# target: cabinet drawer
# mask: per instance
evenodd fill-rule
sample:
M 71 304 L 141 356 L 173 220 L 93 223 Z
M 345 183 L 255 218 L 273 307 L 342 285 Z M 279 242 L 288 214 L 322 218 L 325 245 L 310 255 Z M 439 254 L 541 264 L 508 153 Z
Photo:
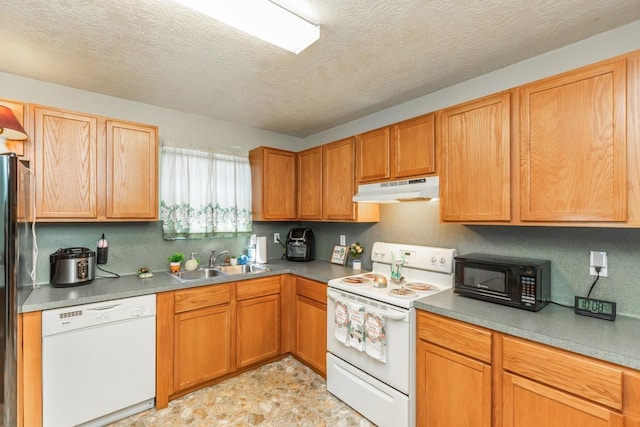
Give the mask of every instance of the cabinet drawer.
M 269 277 L 238 282 L 237 285 L 237 300 L 239 301 L 251 298 L 268 295 L 280 293 L 280 276 L 275 276 Z
M 484 362 L 491 363 L 491 351 L 492 335 L 489 330 L 439 316 L 424 312 L 418 310 L 418 336 L 419 338 L 452 350 Z
M 326 305 L 327 299 L 327 286 L 326 284 L 310 280 L 298 277 L 296 279 L 296 294 L 303 296 L 315 301 Z
M 623 373 L 621 369 L 561 350 L 551 348 L 543 345 L 525 342 L 516 338 L 503 337 L 503 369 L 552 386 L 589 400 L 600 403 L 615 409 L 622 409 L 622 383 Z
M 215 285 L 182 290 L 175 292 L 175 313 L 177 313 L 227 303 L 231 301 L 231 286 L 228 284 L 221 285 Z

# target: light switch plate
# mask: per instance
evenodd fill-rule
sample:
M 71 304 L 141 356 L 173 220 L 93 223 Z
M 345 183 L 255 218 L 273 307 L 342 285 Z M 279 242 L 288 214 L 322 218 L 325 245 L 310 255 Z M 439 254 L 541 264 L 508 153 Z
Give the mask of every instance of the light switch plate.
M 346 246 L 346 235 L 340 235 L 340 245 L 342 246 Z
M 274 243 L 279 243 L 280 237 L 280 233 L 274 233 Z

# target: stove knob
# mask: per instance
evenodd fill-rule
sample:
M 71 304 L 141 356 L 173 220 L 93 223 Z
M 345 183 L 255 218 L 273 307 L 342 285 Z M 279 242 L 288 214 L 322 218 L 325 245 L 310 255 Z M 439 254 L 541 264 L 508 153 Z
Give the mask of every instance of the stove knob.
M 432 263 L 436 263 L 437 262 L 437 258 L 436 256 L 432 256 L 431 261 Z
M 444 265 L 446 262 L 446 258 L 444 257 L 443 256 L 440 260 L 440 264 Z

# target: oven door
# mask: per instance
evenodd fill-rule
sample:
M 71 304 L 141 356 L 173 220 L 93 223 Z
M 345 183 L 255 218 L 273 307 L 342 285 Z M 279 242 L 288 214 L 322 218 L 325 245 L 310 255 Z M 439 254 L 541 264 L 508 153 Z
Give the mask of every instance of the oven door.
M 413 348 L 412 324 L 414 324 L 415 310 L 401 308 L 367 299 L 329 287 L 327 306 L 327 350 L 334 355 L 405 394 L 409 395 L 412 388 L 410 377 L 414 358 L 412 354 Z M 347 346 L 336 338 L 335 311 L 335 302 L 336 298 L 370 307 L 383 314 L 385 318 L 386 346 L 386 362 L 382 362 L 370 356 L 365 352 Z

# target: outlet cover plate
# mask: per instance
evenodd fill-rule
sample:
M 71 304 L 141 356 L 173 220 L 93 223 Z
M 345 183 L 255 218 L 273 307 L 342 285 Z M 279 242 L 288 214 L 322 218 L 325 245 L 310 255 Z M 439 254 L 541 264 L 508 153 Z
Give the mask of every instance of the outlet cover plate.
M 597 267 L 601 267 L 600 272 L 600 277 L 608 277 L 608 265 L 607 252 L 601 251 L 590 251 L 590 275 L 595 276 L 598 274 L 595 269 Z

